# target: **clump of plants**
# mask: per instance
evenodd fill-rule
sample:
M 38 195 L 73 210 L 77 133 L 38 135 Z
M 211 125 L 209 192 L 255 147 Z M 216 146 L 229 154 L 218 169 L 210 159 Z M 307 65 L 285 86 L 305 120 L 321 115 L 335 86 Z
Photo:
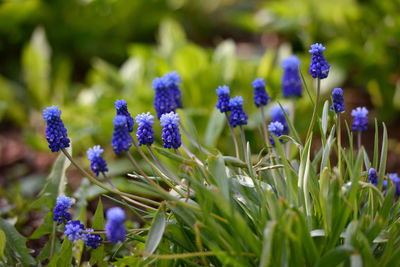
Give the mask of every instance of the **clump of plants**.
M 244 130 L 248 121 L 245 102 L 241 96 L 231 97 L 229 87 L 225 85 L 216 88 L 217 98 L 210 95 L 210 101 L 216 101 L 216 107 L 226 118 L 227 125 L 235 148 L 235 155 L 224 155 L 215 147 L 205 147 L 186 130 L 177 110 L 184 108 L 180 91 L 181 78 L 177 72 L 172 72 L 152 81 L 155 92 L 154 109 L 162 127 L 161 137 L 164 148 L 156 146 L 153 128 L 155 117 L 149 112 L 132 117 L 125 100 L 115 101 L 116 115 L 113 120 L 114 130 L 111 145 L 117 155 L 126 156 L 132 164 L 132 170 L 127 176 L 126 180 L 145 192 L 151 192 L 152 197 L 126 192 L 124 187 L 115 185 L 109 174 L 101 146 L 90 147 L 87 152 L 93 174 L 89 173 L 72 158 L 69 139 L 58 108 L 54 106 L 44 109 L 43 116 L 47 124 L 46 137 L 52 152 L 62 152 L 56 162 L 65 172 L 69 160 L 84 176 L 104 191 L 103 196 L 115 202 L 115 206 L 104 211 L 100 200 L 93 220 L 88 221 L 84 213 L 70 215 L 74 200 L 65 195 L 65 181 L 61 177 L 57 184 L 57 202 L 47 204 L 51 209 L 46 221 L 52 225 L 52 231 L 41 258 L 26 262 L 8 247 L 2 262 L 7 265 L 17 262 L 28 265 L 45 260 L 51 265 L 80 265 L 85 261 L 102 266 L 112 263 L 117 266 L 151 265 L 156 266 L 326 266 L 395 266 L 400 258 L 399 198 L 400 192 L 400 178 L 395 174 L 386 174 L 387 134 L 385 124 L 375 121 L 374 152 L 369 156 L 361 142 L 361 134 L 369 127 L 368 110 L 363 106 L 350 112 L 354 119 L 350 127 L 341 117 L 345 111 L 343 90 L 339 88 L 333 89 L 331 101 L 325 100 L 322 114 L 318 114 L 320 85 L 330 72 L 330 66 L 324 56 L 325 47 L 318 43 L 310 46 L 311 62 L 309 72 L 316 82 L 313 113 L 311 118 L 303 118 L 301 114 L 295 114 L 296 100 L 302 96 L 303 87 L 311 96 L 299 70 L 299 60 L 295 55 L 283 61 L 284 74 L 282 78 L 283 96 L 292 102 L 289 108 L 279 104 L 270 109 L 272 119 L 268 124 L 265 118 L 266 106 L 271 104 L 264 79 L 258 77 L 252 84 L 254 91 L 254 104 L 259 108 L 262 121 L 260 127 L 265 140 L 258 151 L 252 152 Z M 307 135 L 302 140 L 294 127 L 295 120 L 310 120 Z M 312 139 L 321 138 L 321 145 L 314 154 L 311 150 Z M 134 216 L 142 219 L 145 225 L 139 226 L 131 221 Z M 342 146 L 342 135 L 349 139 L 349 147 Z M 172 167 L 165 164 L 166 159 L 176 162 Z M 144 169 L 138 160 L 145 162 L 150 168 Z M 383 131 L 382 142 L 378 139 L 380 127 Z M 139 152 L 140 158 L 133 157 L 132 150 Z M 353 136 L 358 142 L 353 146 Z M 63 238 L 61 246 L 55 245 Z

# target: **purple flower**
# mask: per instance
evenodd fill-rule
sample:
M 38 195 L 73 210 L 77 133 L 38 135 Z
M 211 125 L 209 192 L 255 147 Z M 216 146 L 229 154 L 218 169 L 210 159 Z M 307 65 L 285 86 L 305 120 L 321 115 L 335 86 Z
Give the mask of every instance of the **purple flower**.
M 52 106 L 47 108 L 43 110 L 43 117 L 47 124 L 46 131 L 46 138 L 49 144 L 49 148 L 50 148 L 52 152 L 56 152 L 65 147 L 69 147 L 70 143 L 67 134 L 67 130 L 64 125 L 60 117 L 61 113 L 57 106 Z
M 175 101 L 175 104 L 176 108 L 183 108 L 182 101 L 182 94 L 178 84 L 182 82 L 180 75 L 176 72 L 178 71 L 172 71 L 174 72 L 167 73 L 163 76 L 165 80 L 170 93 Z
M 230 111 L 231 109 L 229 105 L 230 97 L 230 90 L 228 86 L 224 85 L 225 86 L 219 86 L 216 90 L 216 92 L 218 96 L 218 102 L 216 106 L 220 111 L 222 113 Z
M 87 155 L 89 160 L 91 164 L 91 168 L 94 173 L 95 171 L 96 176 L 98 176 L 100 172 L 107 172 L 108 170 L 106 162 L 102 156 L 101 155 L 104 151 L 105 150 L 101 149 L 100 145 L 98 145 L 91 148 L 90 147 L 87 151 Z
M 151 145 L 154 141 L 154 132 L 152 128 L 152 126 L 154 123 L 154 116 L 152 115 L 148 112 L 149 113 L 143 113 L 136 116 L 136 121 L 138 125 L 136 136 L 139 142 L 139 146 L 144 145 Z
M 377 172 L 374 168 L 370 168 L 368 175 L 368 181 L 372 184 L 376 186 L 378 185 L 378 179 Z
M 95 231 L 92 229 L 88 228 L 84 230 L 88 233 L 83 234 L 82 239 L 85 243 L 86 246 L 89 246 L 93 248 L 94 249 L 96 249 L 100 244 L 103 240 L 101 236 L 98 234 L 93 234 L 91 233 Z
M 115 108 L 117 112 L 117 115 L 122 115 L 126 117 L 127 121 L 127 123 L 128 131 L 131 132 L 133 131 L 134 121 L 129 112 L 128 111 L 127 104 L 125 100 L 123 99 L 119 100 L 116 100 L 115 104 Z
M 114 128 L 113 136 L 112 141 L 112 145 L 115 152 L 118 156 L 123 150 L 127 151 L 131 148 L 132 140 L 128 130 L 128 126 L 126 116 L 120 115 L 116 115 L 113 120 Z
M 334 88 L 334 89 L 332 92 L 332 98 L 333 102 L 330 108 L 332 110 L 336 112 L 334 113 L 340 113 L 345 111 L 344 106 L 343 90 L 340 88 Z
M 239 125 L 246 125 L 247 123 L 248 116 L 246 114 L 243 109 L 243 99 L 241 96 L 237 96 L 229 100 L 229 106 L 231 110 L 230 121 L 230 122 L 234 128 L 235 127 Z
M 266 85 L 264 79 L 260 78 L 256 78 L 252 83 L 252 85 L 254 89 L 254 102 L 257 107 L 263 106 L 267 105 L 270 99 L 266 91 L 265 86 Z
M 364 107 L 357 107 L 357 108 L 352 110 L 351 115 L 354 117 L 352 125 L 352 130 L 354 131 L 358 131 L 362 132 L 367 130 L 368 124 L 368 116 L 367 118 L 368 110 Z
M 284 71 L 282 79 L 283 95 L 285 98 L 294 97 L 301 97 L 302 95 L 302 82 L 301 78 L 299 74 L 299 67 L 300 61 L 297 56 L 293 55 L 283 60 L 282 65 Z
M 156 92 L 155 93 L 154 105 L 157 115 L 158 119 L 160 119 L 162 115 L 176 110 L 176 101 L 173 95 L 171 94 L 169 84 L 170 86 L 170 81 L 164 76 L 160 78 L 156 77 L 153 81 L 153 88 Z
M 179 128 L 179 123 L 180 119 L 177 113 L 171 112 L 170 113 L 164 114 L 162 115 L 160 119 L 161 125 L 163 127 L 162 132 L 162 139 L 164 143 L 164 147 L 167 148 L 172 148 L 172 146 L 175 150 L 181 146 L 181 136 Z
M 72 242 L 76 240 L 82 239 L 84 226 L 79 220 L 74 220 L 76 221 L 71 221 L 68 223 L 66 225 L 64 229 L 64 234 L 68 236 L 68 240 Z
M 108 210 L 106 214 L 107 219 L 107 223 L 105 227 L 106 229 L 106 235 L 109 240 L 113 243 L 117 243 L 119 241 L 123 242 L 125 239 L 126 231 L 124 223 L 125 217 L 126 219 L 125 213 L 121 208 L 117 207 L 113 207 Z
M 272 107 L 270 113 L 271 111 L 271 121 L 274 122 L 276 121 L 281 123 L 282 124 L 284 128 L 282 134 L 286 134 L 285 135 L 289 133 L 289 127 L 285 117 L 284 113 L 279 105 L 275 105 L 277 106 Z M 289 115 L 289 111 L 287 107 L 283 106 L 284 109 L 287 115 Z
M 309 71 L 312 77 L 315 78 L 323 79 L 328 77 L 330 66 L 325 58 L 323 53 L 326 49 L 322 44 L 316 43 L 312 45 L 311 46 L 311 50 L 310 48 L 309 53 L 313 55 L 312 56 L 310 67 L 310 71 Z
M 275 122 L 271 122 L 268 126 L 268 130 L 270 134 L 270 140 L 272 145 L 275 145 L 274 138 L 273 140 L 273 135 L 275 135 L 277 139 L 278 138 L 283 134 L 284 127 L 282 123 L 278 121 L 273 121 Z M 281 139 L 280 142 L 283 142 Z
M 396 189 L 395 194 L 396 196 L 400 196 L 400 178 L 397 173 L 389 173 L 388 175 L 393 184 L 393 187 L 394 185 Z
M 58 222 L 59 223 L 66 223 L 71 220 L 71 215 L 67 212 L 71 207 L 73 203 L 73 202 L 70 198 L 63 195 L 61 195 L 56 199 L 57 204 L 54 208 L 54 213 L 53 220 Z

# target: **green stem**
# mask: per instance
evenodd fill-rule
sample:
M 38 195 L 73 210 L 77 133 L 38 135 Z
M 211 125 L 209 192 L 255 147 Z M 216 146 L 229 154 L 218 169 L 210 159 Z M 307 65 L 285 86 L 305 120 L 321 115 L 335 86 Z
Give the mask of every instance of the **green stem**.
M 239 148 L 237 140 L 232 126 L 230 123 L 229 118 L 227 112 L 225 112 L 225 116 L 227 121 L 228 126 L 232 136 L 235 148 L 236 156 L 236 158 L 240 159 Z
M 317 115 L 319 102 L 320 86 L 320 78 L 317 78 L 316 98 L 311 122 L 306 136 L 306 139 L 307 141 L 313 129 L 314 125 Z
M 341 176 L 341 142 L 341 126 L 340 117 L 340 113 L 337 113 L 337 137 L 338 155 L 338 168 L 339 172 L 340 180 L 343 181 L 343 178 Z
M 247 156 L 247 151 L 246 140 L 244 130 L 242 125 L 238 126 L 240 127 L 241 139 L 242 139 L 243 153 L 245 161 L 246 162 L 249 164 Z
M 136 196 L 131 194 L 119 191 L 117 191 L 104 185 L 100 182 L 94 177 L 84 170 L 71 156 L 65 148 L 61 148 L 62 151 L 65 155 L 71 162 L 81 173 L 83 175 L 88 178 L 91 182 L 95 184 L 101 188 L 112 193 L 130 198 L 142 200 L 144 200 L 148 202 L 153 204 L 155 202 L 154 201 Z
M 49 262 L 50 262 L 54 254 L 55 245 L 56 231 L 57 222 L 54 221 L 53 224 L 51 238 L 51 244 L 50 249 Z
M 358 131 L 357 134 L 358 149 L 360 152 L 361 146 L 361 133 L 362 135 L 361 131 Z

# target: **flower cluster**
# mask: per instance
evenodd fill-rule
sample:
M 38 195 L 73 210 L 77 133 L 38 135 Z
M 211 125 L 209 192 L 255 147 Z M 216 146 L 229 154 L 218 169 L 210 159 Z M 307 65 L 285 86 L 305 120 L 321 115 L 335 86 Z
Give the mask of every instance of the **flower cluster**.
M 270 141 L 272 145 L 275 145 L 274 138 L 273 140 L 273 135 L 277 138 L 278 138 L 282 135 L 284 130 L 284 126 L 281 122 L 277 121 L 272 121 L 268 126 L 268 130 L 270 133 Z M 279 141 L 282 142 L 282 140 Z
M 394 185 L 396 189 L 395 190 L 395 194 L 396 196 L 400 196 L 400 178 L 397 173 L 389 173 L 388 176 L 393 184 L 393 187 Z
M 302 81 L 299 72 L 299 67 L 300 61 L 297 56 L 293 55 L 283 60 L 282 65 L 284 72 L 282 79 L 283 96 L 286 98 L 293 97 L 301 97 L 302 95 Z
M 53 106 L 46 108 L 43 112 L 43 117 L 47 124 L 46 131 L 46 138 L 49 144 L 49 148 L 50 148 L 52 152 L 56 152 L 63 148 L 69 147 L 70 141 L 67 135 L 67 131 L 60 117 L 61 112 L 58 107 L 53 105 Z
M 156 92 L 155 94 L 154 105 L 157 115 L 158 119 L 160 119 L 162 115 L 176 110 L 178 108 L 182 108 L 181 93 L 179 86 L 181 79 L 178 73 L 176 71 L 169 73 L 159 78 L 159 76 L 153 80 L 153 88 Z
M 378 179 L 377 172 L 374 168 L 370 168 L 369 172 L 368 173 L 368 181 L 372 184 L 376 186 L 378 185 Z
M 230 97 L 230 90 L 228 86 L 224 85 L 225 86 L 219 86 L 216 90 L 216 92 L 218 96 L 218 102 L 216 106 L 220 111 L 221 113 L 228 112 L 231 110 L 229 103 Z
M 235 127 L 239 125 L 246 125 L 247 123 L 248 116 L 246 114 L 243 109 L 243 99 L 241 96 L 237 96 L 231 99 L 230 98 L 229 105 L 231 110 L 230 121 L 230 122 L 234 128 Z
M 109 240 L 113 243 L 117 243 L 119 241 L 123 242 L 125 239 L 126 231 L 124 223 L 125 219 L 125 213 L 122 209 L 118 207 L 114 207 L 114 208 L 109 209 L 106 214 L 107 219 L 106 230 L 106 235 Z
M 138 125 L 138 130 L 137 128 L 136 136 L 138 140 L 140 146 L 143 145 L 151 145 L 154 141 L 154 132 L 152 128 L 152 126 L 154 123 L 154 116 L 152 115 L 148 112 L 149 113 L 144 113 L 137 115 L 135 119 Z
M 74 220 L 67 223 L 64 230 L 64 233 L 67 237 L 68 235 L 68 240 L 72 242 L 78 240 L 82 238 L 83 236 L 84 225 L 78 220 Z
M 86 232 L 87 233 L 83 234 L 82 239 L 85 243 L 86 246 L 89 246 L 95 249 L 98 247 L 103 240 L 101 236 L 98 234 L 93 234 L 94 230 L 90 228 L 86 228 L 85 230 Z
M 71 207 L 73 203 L 73 202 L 70 198 L 63 195 L 61 195 L 57 198 L 56 202 L 57 204 L 54 208 L 54 213 L 53 220 L 56 221 L 58 222 L 56 223 L 66 223 L 71 220 L 71 216 L 68 212 L 68 211 Z
M 113 120 L 114 128 L 113 136 L 112 141 L 112 145 L 114 150 L 117 155 L 121 154 L 122 151 L 128 151 L 132 144 L 132 138 L 129 133 L 127 120 L 126 116 L 120 115 L 116 115 Z
M 343 90 L 340 88 L 334 88 L 334 90 L 332 92 L 332 98 L 333 102 L 330 108 L 330 109 L 336 113 L 340 113 L 345 111 L 344 106 Z
M 272 107 L 270 112 L 271 114 L 271 121 L 274 122 L 279 122 L 284 126 L 282 134 L 286 134 L 285 135 L 289 133 L 289 127 L 285 117 L 285 115 L 283 111 L 279 105 L 277 105 Z M 289 111 L 287 107 L 283 106 L 284 109 L 287 115 L 289 115 Z
M 362 132 L 367 130 L 368 124 L 368 119 L 367 114 L 368 116 L 368 110 L 364 107 L 357 107 L 356 109 L 352 110 L 351 114 L 354 118 L 352 125 L 352 130 Z
M 87 151 L 87 155 L 89 162 L 90 160 L 90 165 L 93 172 L 95 172 L 96 176 L 98 176 L 100 172 L 107 172 L 108 170 L 106 162 L 102 156 L 101 155 L 104 151 L 105 150 L 101 149 L 100 145 L 98 145 L 91 148 L 90 147 Z
M 131 132 L 133 131 L 134 121 L 131 115 L 128 111 L 127 104 L 125 100 L 123 99 L 121 100 L 116 100 L 115 105 L 116 112 L 117 114 L 115 115 L 121 115 L 126 117 L 127 123 L 128 131 Z
M 171 112 L 170 113 L 164 114 L 162 115 L 160 119 L 161 125 L 163 127 L 162 132 L 162 139 L 164 143 L 164 147 L 167 148 L 172 148 L 172 146 L 175 150 L 181 146 L 181 136 L 179 128 L 179 123 L 180 119 L 177 113 Z
M 330 66 L 324 56 L 323 53 L 326 49 L 322 44 L 316 43 L 312 45 L 311 44 L 311 48 L 308 52 L 312 55 L 310 67 L 310 73 L 313 78 L 323 79 L 328 77 Z
M 265 83 L 264 79 L 260 78 L 256 78 L 252 83 L 252 85 L 254 89 L 254 102 L 257 107 L 263 106 L 267 105 L 270 98 L 267 93 L 265 87 L 266 84 Z

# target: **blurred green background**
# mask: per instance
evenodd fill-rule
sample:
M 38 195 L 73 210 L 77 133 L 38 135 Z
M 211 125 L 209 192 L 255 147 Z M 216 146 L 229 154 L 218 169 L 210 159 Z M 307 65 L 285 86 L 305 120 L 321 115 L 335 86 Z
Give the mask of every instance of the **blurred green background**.
M 1 168 L 33 157 L 34 166 L 40 156 L 49 155 L 44 135 L 45 126 L 41 113 L 46 106 L 57 105 L 62 109 L 62 116 L 74 145 L 74 154 L 83 158 L 88 147 L 98 143 L 105 147 L 108 157 L 114 157 L 109 145 L 113 129 L 111 121 L 114 115 L 114 100 L 126 98 L 132 115 L 150 110 L 154 115 L 152 79 L 176 69 L 183 79 L 182 85 L 184 109 L 181 114 L 188 129 L 195 125 L 200 139 L 207 147 L 217 144 L 220 150 L 232 153 L 230 140 L 215 137 L 209 133 L 215 130 L 221 135 L 225 123 L 213 108 L 216 102 L 215 88 L 225 83 L 231 87 L 232 95 L 244 95 L 246 111 L 250 117 L 248 133 L 256 149 L 262 139 L 257 129 L 260 118 L 252 102 L 251 81 L 258 76 L 267 80 L 267 89 L 273 99 L 281 98 L 281 60 L 295 52 L 302 60 L 302 71 L 309 87 L 313 89 L 313 82 L 308 75 L 309 45 L 321 41 L 327 48 L 325 55 L 332 67 L 330 75 L 322 84 L 325 99 L 329 99 L 329 93 L 335 87 L 343 87 L 346 99 L 347 117 L 354 106 L 365 105 L 372 110 L 370 117 L 377 117 L 396 127 L 399 118 L 400 100 L 400 1 L 371 0 L 367 1 L 344 0 L 330 1 L 305 0 L 263 1 L 215 0 L 192 1 L 186 0 L 70 0 L 8 0 L 0 2 L 0 132 Z M 312 108 L 306 92 L 298 102 L 296 126 L 304 133 Z M 389 136 L 394 137 L 397 131 L 393 130 Z M 400 150 L 398 143 L 391 147 Z

